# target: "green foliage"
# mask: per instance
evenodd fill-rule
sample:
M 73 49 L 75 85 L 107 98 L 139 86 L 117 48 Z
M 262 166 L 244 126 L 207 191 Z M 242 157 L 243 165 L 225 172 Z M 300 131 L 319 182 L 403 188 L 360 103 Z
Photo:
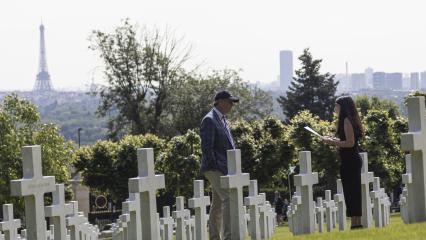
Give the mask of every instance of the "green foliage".
M 139 134 L 152 133 L 162 137 L 170 138 L 178 134 L 183 134 L 188 130 L 198 128 L 202 117 L 212 108 L 213 97 L 218 90 L 226 89 L 240 97 L 241 101 L 229 117 L 233 119 L 240 117 L 248 120 L 262 118 L 272 112 L 272 97 L 267 93 L 243 80 L 237 71 L 226 69 L 222 71 L 215 71 L 206 75 L 198 74 L 194 71 L 186 71 L 182 66 L 189 58 L 189 48 L 181 48 L 181 42 L 176 40 L 168 33 L 161 34 L 157 31 L 150 32 L 146 30 L 140 32 L 138 27 L 126 20 L 111 33 L 93 31 L 90 48 L 98 52 L 105 66 L 104 71 L 107 84 L 96 93 L 101 97 L 101 103 L 98 109 L 98 114 L 103 117 L 112 112 L 116 113 L 111 115 L 108 126 L 110 138 L 117 140 L 126 134 Z M 141 34 L 142 38 L 137 37 Z
M 291 83 L 289 89 L 286 93 L 286 96 L 280 96 L 278 101 L 282 108 L 283 112 L 287 117 L 288 119 L 292 119 L 299 112 L 303 110 L 308 110 L 314 114 L 325 120 L 332 120 L 334 105 L 336 99 L 335 95 L 338 82 L 334 82 L 334 76 L 328 73 L 324 74 L 319 73 L 322 60 L 320 59 L 314 59 L 308 49 L 305 49 L 303 53 L 298 59 L 301 61 L 302 67 L 296 71 L 296 76 Z
M 94 31 L 91 37 L 91 49 L 98 52 L 105 66 L 104 72 L 108 85 L 103 87 L 98 93 L 102 100 L 98 110 L 99 116 L 105 116 L 109 111 L 118 110 L 118 115 L 111 117 L 109 128 L 111 137 L 118 139 L 120 135 L 127 133 L 140 134 L 150 132 L 158 134 L 161 126 L 161 120 L 165 117 L 164 110 L 170 89 L 178 85 L 185 74 L 181 65 L 188 59 L 188 50 L 182 53 L 177 41 L 167 34 L 160 34 L 157 30 L 152 33 L 146 30 L 140 31 L 137 26 L 132 24 L 127 19 L 111 33 L 107 33 L 100 31 Z M 138 38 L 142 34 L 142 39 Z
M 257 179 L 260 187 L 268 187 L 276 185 L 281 186 L 283 183 L 281 178 L 276 178 L 277 174 L 281 173 L 287 169 L 293 153 L 293 148 L 285 138 L 285 128 L 279 119 L 269 116 L 262 119 L 249 122 L 242 120 L 237 121 L 231 125 L 231 128 L 237 148 L 241 148 L 243 171 L 250 173 L 252 179 Z
M 404 169 L 404 153 L 400 147 L 400 136 L 401 132 L 406 132 L 407 128 L 407 121 L 401 118 L 393 119 L 390 117 L 388 111 L 384 110 L 370 110 L 363 119 L 363 124 L 365 128 L 366 136 L 361 142 L 361 148 L 368 153 L 369 163 L 369 171 L 373 171 L 375 175 L 381 178 L 381 183 L 388 189 L 393 189 L 401 180 L 401 175 Z
M 77 129 L 82 128 L 80 140 L 82 145 L 94 144 L 97 141 L 106 139 L 107 135 L 107 117 L 98 117 L 95 113 L 99 104 L 99 98 L 80 93 L 75 99 L 58 103 L 57 101 L 49 105 L 40 108 L 41 120 L 44 123 L 54 123 L 60 126 L 60 132 L 65 138 L 78 143 L 78 138 Z
M 230 69 L 226 69 L 221 71 L 214 71 L 210 74 L 206 76 L 196 75 L 190 76 L 180 85 L 174 87 L 171 93 L 167 110 L 172 116 L 170 123 L 175 132 L 182 134 L 191 129 L 195 129 L 199 127 L 200 121 L 204 116 L 213 106 L 213 96 L 220 90 L 226 89 L 240 98 L 240 102 L 234 105 L 232 112 L 227 117 L 233 120 L 240 118 L 247 120 L 259 119 L 269 115 L 272 111 L 272 97 L 264 91 L 256 87 L 251 86 L 240 77 L 238 72 Z
M 48 175 L 55 176 L 57 182 L 66 184 L 70 176 L 69 170 L 71 164 L 73 147 L 71 143 L 66 141 L 59 133 L 58 129 L 55 125 L 49 124 L 40 124 L 40 116 L 35 106 L 29 102 L 18 97 L 14 94 L 5 97 L 0 104 L 0 203 L 11 203 L 15 204 L 15 208 L 18 215 L 21 216 L 23 212 L 23 204 L 22 200 L 15 197 L 10 197 L 10 180 L 22 178 L 22 163 L 21 150 L 23 146 L 32 145 L 42 145 L 42 160 L 43 174 Z
M 202 178 L 199 173 L 201 157 L 201 140 L 198 134 L 193 131 L 189 131 L 184 135 L 173 137 L 167 144 L 165 149 L 161 154 L 160 164 L 162 171 L 166 176 L 166 192 L 172 193 L 175 196 L 182 196 L 189 197 L 193 195 L 193 180 Z
M 159 158 L 160 149 L 163 149 L 164 144 L 163 140 L 151 134 L 146 135 L 126 136 L 118 142 L 106 141 L 99 141 L 92 146 L 84 147 L 78 150 L 75 155 L 75 166 L 78 171 L 82 171 L 82 175 L 84 180 L 84 184 L 100 191 L 110 193 L 116 199 L 125 200 L 128 196 L 128 179 L 138 175 L 137 158 L 137 148 L 154 148 L 155 159 Z
M 292 165 L 294 166 L 299 164 L 299 157 L 298 155 L 300 151 L 311 151 L 312 167 L 313 171 L 317 171 L 319 175 L 319 182 L 316 189 L 335 189 L 336 184 L 336 180 L 338 177 L 340 161 L 337 152 L 335 148 L 324 144 L 321 140 L 304 129 L 305 126 L 309 126 L 323 136 L 333 136 L 335 133 L 335 124 L 321 119 L 307 110 L 305 110 L 300 112 L 292 118 L 290 123 L 287 127 L 286 138 L 294 147 L 294 153 L 292 157 Z
M 360 96 L 356 96 L 354 100 L 356 105 L 359 110 L 361 117 L 367 115 L 368 111 L 373 110 L 383 110 L 387 112 L 389 117 L 393 119 L 395 119 L 401 116 L 399 109 L 395 102 L 391 101 L 392 100 L 381 99 L 377 97 Z

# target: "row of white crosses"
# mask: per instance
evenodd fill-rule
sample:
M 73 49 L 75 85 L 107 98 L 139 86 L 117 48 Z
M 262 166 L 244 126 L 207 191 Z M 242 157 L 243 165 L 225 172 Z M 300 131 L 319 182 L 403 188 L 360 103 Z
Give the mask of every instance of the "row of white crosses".
M 176 197 L 176 210 L 172 212 L 173 219 L 170 215 L 170 209 L 167 205 L 163 209 L 163 218 L 159 218 L 156 212 L 156 191 L 160 188 L 164 188 L 164 175 L 154 175 L 154 156 L 153 149 L 137 149 L 138 163 L 138 177 L 129 179 L 129 199 L 123 203 L 123 212 L 113 229 L 113 239 L 134 239 L 138 240 L 151 239 L 159 239 L 168 240 L 172 239 L 173 229 L 175 229 L 176 240 L 208 239 L 207 230 L 208 215 L 206 213 L 206 208 L 210 203 L 210 198 L 204 195 L 204 182 L 200 180 L 194 180 L 194 197 L 188 200 L 188 207 L 194 209 L 195 215 L 191 216 L 190 211 L 185 208 L 185 197 Z M 265 201 L 265 195 L 257 193 L 257 180 L 250 181 L 249 174 L 241 172 L 241 155 L 240 150 L 228 150 L 228 175 L 221 177 L 221 186 L 230 192 L 231 229 L 232 239 L 245 239 L 248 232 L 252 239 L 264 239 L 272 237 L 276 224 L 276 215 L 269 202 Z M 247 217 L 243 201 L 242 188 L 250 184 L 249 195 L 245 200 L 245 205 L 250 207 L 250 217 Z M 250 230 L 246 229 L 249 224 Z
M 400 202 L 399 200 L 400 207 L 400 211 L 402 219 L 404 223 L 408 223 L 412 222 L 413 217 L 410 217 L 409 213 L 413 213 L 413 211 L 408 209 L 409 207 L 412 208 L 414 207 L 414 204 L 412 196 L 412 177 L 411 154 L 407 154 L 405 158 L 406 166 L 406 173 L 402 175 L 402 182 L 404 185 L 404 187 L 400 196 Z M 410 191 L 411 195 L 409 193 Z
M 405 185 L 400 201 L 401 201 L 401 213 L 405 223 L 413 223 L 426 221 L 426 155 L 426 120 L 425 97 L 421 96 L 411 97 L 407 98 L 408 118 L 408 122 L 409 132 L 401 135 L 401 146 L 402 150 L 410 152 L 410 156 L 406 158 L 406 174 L 403 175 L 403 182 Z
M 318 174 L 311 169 L 311 155 L 309 151 L 299 152 L 300 174 L 294 176 L 296 190 L 287 211 L 290 231 L 295 235 L 313 233 L 317 223 L 319 232 L 325 232 L 325 226 L 327 231 L 331 231 L 338 226 L 340 231 L 346 230 L 346 209 L 342 184 L 340 179 L 337 180 L 337 192 L 332 200 L 330 190 L 325 190 L 325 199 L 318 197 L 316 204 L 313 200 L 312 188 L 313 184 L 318 183 Z M 390 210 L 390 201 L 383 188 L 380 188 L 380 182 L 379 178 L 374 178 L 373 172 L 368 172 L 368 162 L 367 153 L 360 153 L 362 161 L 361 180 L 362 208 L 362 216 L 361 220 L 364 228 L 371 228 L 373 221 L 372 211 L 374 210 L 375 221 L 376 227 L 380 227 L 387 226 L 389 222 Z M 369 185 L 374 179 L 373 190 L 370 194 Z M 371 203 L 372 199 L 375 202 L 374 209 Z
M 97 239 L 99 234 L 99 230 L 88 223 L 87 218 L 77 223 L 72 221 L 78 213 L 77 202 L 65 203 L 64 184 L 55 184 L 55 176 L 42 176 L 41 151 L 41 146 L 28 146 L 22 148 L 23 166 L 23 178 L 19 180 L 11 180 L 11 195 L 14 196 L 24 197 L 26 225 L 27 229 L 21 231 L 21 235 L 18 234 L 17 229 L 21 227 L 20 220 L 13 218 L 13 204 L 7 204 L 3 205 L 3 222 L 0 222 L 0 231 L 5 232 L 4 239 L 8 240 L 13 239 L 45 240 L 46 239 L 51 240 L 82 239 L 78 236 L 90 236 L 90 239 Z M 44 206 L 44 194 L 52 192 L 52 205 L 48 206 Z M 47 231 L 45 217 L 49 218 L 51 225 Z M 85 228 L 79 228 L 84 224 Z M 72 220 L 67 223 L 68 218 Z

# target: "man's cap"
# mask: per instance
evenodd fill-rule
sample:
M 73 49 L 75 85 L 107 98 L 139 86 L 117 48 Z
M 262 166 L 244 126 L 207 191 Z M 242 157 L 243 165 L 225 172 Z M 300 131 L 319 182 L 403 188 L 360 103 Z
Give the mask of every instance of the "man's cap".
M 239 98 L 232 95 L 227 91 L 225 90 L 218 92 L 215 96 L 214 100 L 216 101 L 222 99 L 228 99 L 234 102 L 239 102 Z

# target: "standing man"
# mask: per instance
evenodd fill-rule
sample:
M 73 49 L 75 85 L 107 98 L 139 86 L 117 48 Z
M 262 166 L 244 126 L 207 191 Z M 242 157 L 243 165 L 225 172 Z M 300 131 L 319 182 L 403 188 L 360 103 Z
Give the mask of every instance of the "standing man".
M 227 190 L 221 188 L 220 177 L 227 174 L 227 150 L 235 149 L 233 138 L 229 128 L 229 125 L 226 119 L 226 115 L 231 111 L 234 103 L 239 102 L 238 98 L 232 95 L 227 91 L 219 91 L 214 98 L 214 108 L 202 119 L 200 133 L 201 137 L 202 155 L 201 172 L 211 184 L 212 188 L 212 201 L 210 210 L 209 227 L 209 232 L 210 240 L 221 240 L 221 231 L 223 235 L 222 240 L 231 240 L 231 235 L 230 222 L 229 195 Z

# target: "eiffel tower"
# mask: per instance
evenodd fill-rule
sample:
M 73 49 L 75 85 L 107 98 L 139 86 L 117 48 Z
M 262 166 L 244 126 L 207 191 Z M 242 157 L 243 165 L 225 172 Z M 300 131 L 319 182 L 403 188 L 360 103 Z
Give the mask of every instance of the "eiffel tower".
M 54 91 L 50 78 L 50 75 L 48 71 L 46 56 L 45 40 L 44 35 L 44 26 L 42 23 L 39 28 L 40 30 L 40 45 L 39 66 L 38 73 L 37 75 L 35 84 L 33 90 L 35 92 L 41 93 L 45 93 Z

